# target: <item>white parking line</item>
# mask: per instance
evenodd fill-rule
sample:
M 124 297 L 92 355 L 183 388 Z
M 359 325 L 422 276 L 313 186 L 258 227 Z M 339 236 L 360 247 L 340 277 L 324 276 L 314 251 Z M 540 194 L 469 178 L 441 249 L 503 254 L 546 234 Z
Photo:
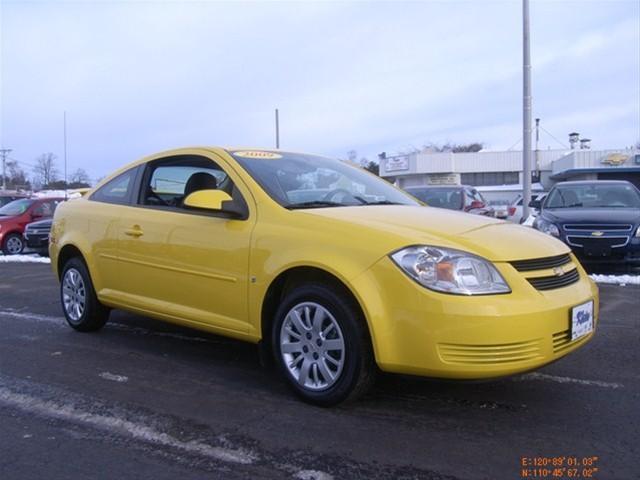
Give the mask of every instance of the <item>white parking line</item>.
M 219 343 L 214 340 L 198 337 L 166 332 L 154 331 L 140 327 L 131 326 L 124 324 L 111 322 L 106 324 L 105 328 L 113 330 L 125 331 L 131 333 L 176 339 L 185 341 L 203 343 Z M 28 313 L 11 310 L 0 309 L 0 318 L 3 316 L 8 317 L 46 323 L 54 324 L 60 326 L 67 326 L 64 317 L 60 317 L 44 315 L 32 313 Z
M 619 383 L 607 382 L 596 380 L 590 380 L 578 379 L 570 377 L 550 375 L 536 372 L 512 378 L 516 381 L 531 380 L 551 381 L 558 383 L 572 383 L 587 386 L 592 386 L 616 389 L 625 387 L 624 385 Z
M 239 464 L 251 464 L 259 458 L 256 453 L 247 450 L 213 446 L 199 441 L 182 441 L 168 434 L 157 430 L 145 424 L 134 422 L 106 414 L 97 414 L 82 410 L 73 405 L 44 400 L 28 395 L 15 392 L 7 388 L 0 386 L 0 403 L 17 408 L 26 412 L 86 425 L 162 446 L 174 448 L 191 453 L 205 456 L 218 461 Z
M 124 383 L 128 381 L 128 376 L 113 374 L 109 372 L 103 372 L 99 374 L 100 377 L 107 380 L 116 382 L 120 383 Z

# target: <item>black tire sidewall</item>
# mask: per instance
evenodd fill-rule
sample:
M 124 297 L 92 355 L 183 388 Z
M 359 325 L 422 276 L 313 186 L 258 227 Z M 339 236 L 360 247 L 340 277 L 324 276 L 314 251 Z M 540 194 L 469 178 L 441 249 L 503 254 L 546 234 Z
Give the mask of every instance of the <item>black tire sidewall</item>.
M 322 406 L 330 406 L 341 402 L 347 398 L 357 383 L 362 365 L 362 359 L 360 353 L 363 347 L 362 343 L 361 320 L 350 302 L 342 295 L 332 289 L 319 284 L 307 284 L 290 290 L 284 297 L 275 315 L 274 327 L 272 329 L 272 347 L 276 363 L 281 373 L 296 393 L 305 401 Z M 281 356 L 280 345 L 280 330 L 288 312 L 295 306 L 304 302 L 313 302 L 322 306 L 330 312 L 338 323 L 342 332 L 345 345 L 345 362 L 339 379 L 328 389 L 320 391 L 312 391 L 301 387 L 288 371 Z

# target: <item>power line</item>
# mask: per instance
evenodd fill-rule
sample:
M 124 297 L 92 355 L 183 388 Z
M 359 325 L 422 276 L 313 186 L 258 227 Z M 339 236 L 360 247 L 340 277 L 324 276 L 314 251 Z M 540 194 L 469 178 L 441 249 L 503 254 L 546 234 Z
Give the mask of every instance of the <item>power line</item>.
M 565 144 L 554 136 L 554 135 L 547 131 L 544 127 L 540 126 L 541 129 L 551 137 L 559 144 L 565 148 L 567 149 L 571 148 Z

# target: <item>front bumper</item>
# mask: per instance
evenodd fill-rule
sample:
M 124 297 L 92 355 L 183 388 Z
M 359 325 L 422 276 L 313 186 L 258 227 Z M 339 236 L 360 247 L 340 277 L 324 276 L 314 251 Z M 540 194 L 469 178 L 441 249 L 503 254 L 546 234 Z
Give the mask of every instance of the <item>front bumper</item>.
M 431 291 L 410 280 L 390 259 L 385 258 L 355 280 L 364 308 L 369 324 L 378 365 L 384 371 L 433 377 L 461 379 L 478 379 L 505 376 L 534 369 L 558 359 L 589 341 L 593 333 L 571 343 L 570 320 L 571 308 L 590 300 L 594 301 L 595 327 L 598 316 L 598 289 L 572 257 L 581 277 L 577 282 L 562 288 L 543 291 L 536 290 L 526 279 L 524 275 L 507 263 L 497 263 L 496 266 L 512 288 L 512 293 L 503 295 L 469 296 L 448 295 Z
M 49 238 L 49 234 L 43 235 L 45 234 L 30 234 L 27 232 L 25 232 L 24 236 L 28 247 L 34 249 L 48 249 Z

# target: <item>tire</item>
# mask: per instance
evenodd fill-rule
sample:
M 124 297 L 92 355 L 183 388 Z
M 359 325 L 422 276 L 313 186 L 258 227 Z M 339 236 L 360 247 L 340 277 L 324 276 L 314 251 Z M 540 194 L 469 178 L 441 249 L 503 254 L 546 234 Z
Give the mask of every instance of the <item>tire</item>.
M 16 255 L 22 253 L 25 245 L 23 237 L 17 233 L 9 233 L 4 239 L 2 246 L 2 250 L 4 255 Z
M 60 284 L 60 297 L 62 309 L 68 324 L 77 331 L 86 332 L 96 331 L 102 328 L 109 318 L 109 310 L 98 301 L 88 270 L 82 259 L 75 257 L 67 261 L 63 267 Z
M 276 313 L 272 331 L 272 347 L 276 363 L 293 391 L 306 402 L 321 406 L 331 406 L 342 402 L 355 400 L 366 392 L 374 382 L 377 369 L 365 320 L 353 299 L 341 292 L 323 284 L 311 283 L 295 287 L 286 292 Z

